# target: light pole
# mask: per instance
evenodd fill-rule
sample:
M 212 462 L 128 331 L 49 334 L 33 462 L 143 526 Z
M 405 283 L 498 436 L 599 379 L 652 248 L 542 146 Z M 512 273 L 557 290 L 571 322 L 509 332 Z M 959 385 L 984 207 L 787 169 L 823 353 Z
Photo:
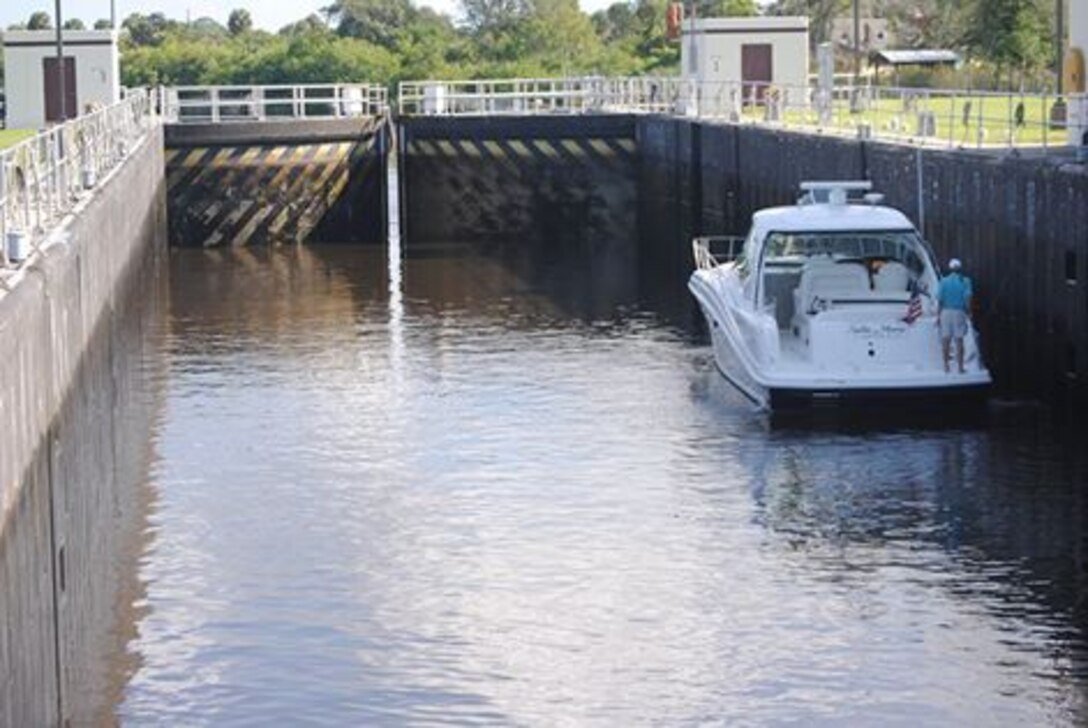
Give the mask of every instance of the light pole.
M 852 113 L 858 113 L 861 109 L 861 100 L 859 91 L 861 62 L 860 55 L 860 9 L 859 0 L 853 0 L 853 76 L 852 87 L 850 91 L 850 108 Z
M 1065 33 L 1064 10 L 1065 0 L 1056 0 L 1056 35 L 1055 39 L 1056 53 L 1056 95 L 1055 100 L 1050 110 L 1050 128 L 1062 129 L 1067 124 L 1068 116 L 1068 106 L 1064 97 L 1064 67 Z
M 1065 0 L 1056 0 L 1056 45 L 1057 67 L 1057 95 L 1060 99 L 1064 92 L 1064 65 L 1065 33 L 1064 12 Z
M 61 0 L 55 0 L 55 33 L 57 56 L 57 88 L 59 96 L 59 122 L 67 121 L 66 86 L 63 37 L 62 32 L 63 19 L 62 19 Z

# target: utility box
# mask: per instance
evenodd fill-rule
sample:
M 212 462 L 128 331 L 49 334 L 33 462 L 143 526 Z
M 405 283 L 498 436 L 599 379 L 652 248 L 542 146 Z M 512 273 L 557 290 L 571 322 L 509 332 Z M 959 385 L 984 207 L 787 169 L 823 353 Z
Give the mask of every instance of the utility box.
M 437 115 L 447 113 L 447 101 L 446 86 L 441 84 L 428 84 L 424 86 L 423 107 L 423 113 L 427 115 Z
M 685 79 L 694 81 L 698 88 L 700 113 L 719 113 L 731 108 L 732 97 L 740 94 L 742 104 L 764 104 L 768 98 L 768 92 L 773 88 L 772 98 L 781 99 L 787 107 L 806 103 L 809 77 L 809 19 L 805 17 L 757 17 L 709 18 L 683 21 L 681 51 L 682 74 Z
M 39 31 L 5 31 L 3 35 L 6 117 L 6 127 L 37 129 L 60 120 L 74 118 L 97 106 L 106 106 L 120 101 L 120 83 L 118 37 L 116 31 L 63 31 L 64 56 L 62 64 L 57 57 L 56 32 L 52 30 Z M 61 74 L 63 74 L 64 98 L 60 94 Z

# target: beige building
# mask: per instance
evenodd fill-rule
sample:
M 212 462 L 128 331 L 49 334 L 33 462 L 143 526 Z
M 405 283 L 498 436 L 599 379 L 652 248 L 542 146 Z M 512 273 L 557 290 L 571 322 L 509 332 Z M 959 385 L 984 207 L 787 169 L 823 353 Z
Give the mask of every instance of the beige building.
M 780 92 L 799 93 L 807 87 L 809 71 L 809 22 L 807 17 L 738 17 L 734 18 L 711 18 L 684 22 L 682 30 L 681 59 L 683 77 L 698 84 L 705 112 L 707 104 L 725 105 L 720 90 L 731 88 L 741 89 L 746 101 L 762 101 L 771 86 Z
M 120 100 L 120 84 L 118 38 L 115 31 L 63 31 L 65 98 L 62 102 L 59 90 L 60 82 L 55 30 L 41 31 L 7 31 L 3 33 L 6 109 L 6 125 L 10 128 L 39 128 L 60 119 L 62 112 L 66 118 L 73 118 L 95 104 L 108 105 Z

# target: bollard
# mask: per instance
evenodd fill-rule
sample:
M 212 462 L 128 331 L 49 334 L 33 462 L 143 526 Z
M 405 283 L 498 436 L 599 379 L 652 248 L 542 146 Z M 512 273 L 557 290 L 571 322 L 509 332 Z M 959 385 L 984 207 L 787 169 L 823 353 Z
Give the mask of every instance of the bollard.
M 93 167 L 88 165 L 82 168 L 81 174 L 82 186 L 84 190 L 89 190 L 93 188 L 97 181 L 96 173 Z
M 30 236 L 25 232 L 18 229 L 8 231 L 6 238 L 6 250 L 8 260 L 12 263 L 20 263 L 27 259 L 31 253 Z
M 921 111 L 917 113 L 916 136 L 924 138 L 931 138 L 937 136 L 937 124 L 935 114 L 931 111 Z

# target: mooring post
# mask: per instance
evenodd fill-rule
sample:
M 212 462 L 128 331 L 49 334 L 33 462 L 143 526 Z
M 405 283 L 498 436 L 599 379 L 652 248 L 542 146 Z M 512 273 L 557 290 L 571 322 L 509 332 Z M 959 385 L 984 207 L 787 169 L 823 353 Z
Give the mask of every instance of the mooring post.
M 924 187 L 924 171 L 923 150 L 921 146 L 916 146 L 916 173 L 917 187 L 918 209 L 918 227 L 924 239 L 925 237 L 925 210 Z

